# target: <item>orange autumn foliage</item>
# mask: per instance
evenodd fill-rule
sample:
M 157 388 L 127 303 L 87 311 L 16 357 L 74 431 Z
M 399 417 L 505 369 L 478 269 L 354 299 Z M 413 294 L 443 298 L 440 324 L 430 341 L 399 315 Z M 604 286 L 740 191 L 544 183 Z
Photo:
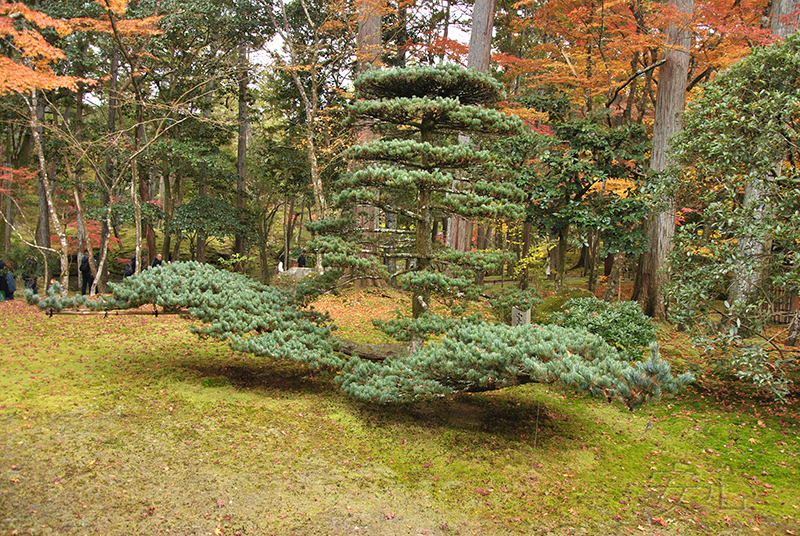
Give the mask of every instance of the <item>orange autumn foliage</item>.
M 21 3 L 0 3 L 0 37 L 12 43 L 15 54 L 11 57 L 0 55 L 0 95 L 11 93 L 25 94 L 37 89 L 47 89 L 66 88 L 75 91 L 79 82 L 90 83 L 93 81 L 76 77 L 56 75 L 52 69 L 52 64 L 65 57 L 62 51 L 48 43 L 34 28 L 51 28 L 61 36 L 67 35 L 73 30 L 68 21 L 52 18 L 40 12 L 33 10 Z
M 588 116 L 595 109 L 606 108 L 619 118 L 627 110 L 627 120 L 641 121 L 652 107 L 658 73 L 658 61 L 666 46 L 666 36 L 663 29 L 671 25 L 690 25 L 694 34 L 689 76 L 689 89 L 746 55 L 753 46 L 771 43 L 772 37 L 768 28 L 761 28 L 763 10 L 767 0 L 743 0 L 732 3 L 719 0 L 698 0 L 691 18 L 679 14 L 669 3 L 644 0 L 547 0 L 522 0 L 513 6 L 518 16 L 510 17 L 502 23 L 511 40 L 533 34 L 539 37 L 524 48 L 526 53 L 497 55 L 494 59 L 505 68 L 508 77 L 520 77 L 528 88 L 558 88 L 570 96 L 574 104 Z M 633 108 L 638 114 L 630 117 Z
M 0 56 L 0 95 L 11 93 L 27 94 L 34 90 L 49 90 L 63 88 L 76 91 L 79 83 L 93 85 L 95 81 L 83 78 L 55 74 L 51 66 L 58 61 L 65 59 L 64 52 L 48 43 L 35 28 L 53 28 L 62 38 L 74 31 L 89 31 L 101 33 L 112 33 L 110 18 L 98 19 L 83 18 L 65 19 L 56 19 L 20 3 L 7 2 L 0 4 L 0 37 L 13 44 L 14 54 L 10 56 Z M 141 19 L 122 19 L 116 21 L 117 28 L 121 33 L 129 35 L 152 35 L 160 32 L 157 24 L 161 17 L 154 16 Z M 125 16 L 128 0 L 95 0 L 112 16 L 120 18 Z
M 158 21 L 163 17 L 159 16 L 152 16 L 139 19 L 123 19 L 115 21 L 117 28 L 122 34 L 143 36 L 160 34 L 162 32 L 158 25 Z M 86 31 L 109 34 L 114 33 L 109 19 L 74 18 L 69 20 L 76 30 Z

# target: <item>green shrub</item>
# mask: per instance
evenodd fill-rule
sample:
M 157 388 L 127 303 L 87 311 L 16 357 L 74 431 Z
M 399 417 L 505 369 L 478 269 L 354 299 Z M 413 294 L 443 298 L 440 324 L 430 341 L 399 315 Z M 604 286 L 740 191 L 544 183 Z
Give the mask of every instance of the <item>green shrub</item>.
M 611 304 L 593 297 L 569 299 L 562 306 L 562 312 L 555 312 L 551 316 L 554 323 L 570 328 L 583 329 L 600 336 L 608 343 L 616 348 L 624 355 L 631 359 L 641 359 L 642 351 L 655 341 L 656 329 L 648 317 L 643 314 L 639 306 L 634 302 L 623 302 Z
M 562 307 L 566 301 L 577 298 L 592 297 L 592 293 L 586 290 L 580 289 L 566 289 L 556 294 L 545 298 L 539 306 L 532 313 L 531 322 L 535 324 L 548 324 L 553 322 L 551 316 L 555 313 L 562 311 Z
M 496 318 L 503 323 L 510 324 L 512 319 L 512 308 L 516 307 L 523 310 L 536 307 L 543 302 L 541 298 L 533 289 L 521 290 L 515 287 L 507 287 L 495 295 L 490 298 L 489 303 L 492 311 Z

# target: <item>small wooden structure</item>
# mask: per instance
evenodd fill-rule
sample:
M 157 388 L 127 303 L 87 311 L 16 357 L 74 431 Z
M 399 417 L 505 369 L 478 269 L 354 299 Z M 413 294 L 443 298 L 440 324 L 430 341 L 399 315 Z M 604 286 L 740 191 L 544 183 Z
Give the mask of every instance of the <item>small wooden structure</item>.
M 771 321 L 776 324 L 790 324 L 792 321 L 796 312 L 800 306 L 800 298 L 795 292 L 781 292 L 773 303 L 772 310 Z

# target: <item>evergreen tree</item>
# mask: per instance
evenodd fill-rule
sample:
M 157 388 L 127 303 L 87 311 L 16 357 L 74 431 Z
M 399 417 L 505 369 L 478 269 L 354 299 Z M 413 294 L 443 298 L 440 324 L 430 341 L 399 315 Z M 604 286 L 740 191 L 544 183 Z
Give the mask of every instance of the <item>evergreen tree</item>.
M 345 392 L 358 399 L 382 403 L 413 401 L 463 391 L 486 391 L 533 381 L 554 382 L 609 400 L 621 401 L 632 409 L 666 392 L 673 392 L 693 379 L 689 373 L 674 378 L 668 363 L 659 358 L 656 344 L 651 346 L 651 358 L 631 363 L 601 337 L 581 329 L 532 325 L 517 327 L 490 324 L 479 319 L 449 320 L 426 315 L 413 322 L 413 330 L 399 330 L 409 338 L 424 330 L 441 336 L 408 357 L 392 358 L 377 363 L 352 356 L 349 361 L 342 355 L 343 342 L 331 336 L 334 329 L 327 316 L 298 306 L 294 296 L 284 291 L 258 283 L 240 274 L 218 270 L 209 265 L 192 262 L 174 262 L 148 269 L 117 284 L 110 284 L 113 294 L 93 300 L 81 295 L 65 297 L 56 283 L 43 298 L 26 289 L 27 302 L 52 312 L 81 307 L 97 310 L 125 309 L 152 305 L 155 310 L 181 310 L 202 323 L 191 328 L 198 335 L 228 341 L 232 348 L 268 359 L 289 360 L 304 364 L 312 370 L 337 371 L 337 381 Z
M 488 75 L 453 65 L 439 65 L 368 71 L 354 82 L 358 100 L 349 107 L 355 123 L 369 126 L 383 138 L 351 147 L 344 156 L 366 163 L 343 180 L 344 188 L 337 197 L 339 205 L 371 205 L 399 216 L 400 231 L 384 229 L 376 249 L 384 258 L 406 259 L 409 265 L 398 280 L 402 286 L 413 293 L 413 316 L 418 319 L 429 307 L 432 292 L 448 298 L 475 294 L 473 280 L 476 273 L 497 268 L 505 257 L 497 252 L 457 252 L 435 243 L 435 222 L 454 214 L 472 218 L 498 220 L 519 219 L 523 214 L 523 192 L 513 183 L 513 176 L 500 173 L 496 156 L 475 146 L 458 144 L 458 134 L 508 134 L 522 132 L 523 126 L 519 119 L 485 107 L 504 98 L 502 86 Z

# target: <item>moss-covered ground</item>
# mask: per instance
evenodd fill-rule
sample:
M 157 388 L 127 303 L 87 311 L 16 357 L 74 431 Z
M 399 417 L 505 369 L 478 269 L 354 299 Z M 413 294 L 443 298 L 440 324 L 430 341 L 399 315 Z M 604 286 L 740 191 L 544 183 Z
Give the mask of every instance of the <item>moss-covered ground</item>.
M 692 388 L 631 413 L 623 408 L 540 384 L 401 407 L 381 407 L 357 403 L 341 395 L 330 375 L 311 373 L 293 364 L 268 362 L 230 351 L 226 344 L 201 340 L 188 332 L 189 321 L 173 315 L 48 316 L 18 301 L 0 303 L 0 533 L 55 535 L 111 534 L 446 535 L 687 534 L 800 534 L 799 433 L 796 399 L 785 405 L 758 398 L 737 385 L 703 377 Z M 393 293 L 374 290 L 332 297 L 317 305 L 337 317 L 344 333 L 367 334 L 370 317 L 392 318 L 394 309 L 404 306 Z M 701 374 L 706 366 L 682 336 L 662 329 L 662 350 L 680 372 L 690 365 Z

